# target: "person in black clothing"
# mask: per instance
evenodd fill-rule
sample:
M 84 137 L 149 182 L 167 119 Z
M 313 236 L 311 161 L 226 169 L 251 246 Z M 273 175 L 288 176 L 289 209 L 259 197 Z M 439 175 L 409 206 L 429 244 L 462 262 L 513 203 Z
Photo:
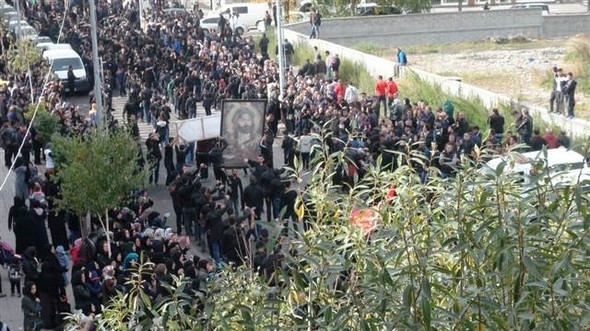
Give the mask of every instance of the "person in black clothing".
M 53 245 L 49 244 L 45 246 L 44 254 L 42 258 L 41 271 L 37 285 L 39 290 L 42 308 L 41 315 L 44 327 L 47 328 L 52 329 L 56 327 L 56 305 L 60 297 L 60 293 L 64 293 L 64 280 L 61 273 L 67 271 L 62 268 L 55 254 L 55 250 Z
M 168 188 L 171 198 L 176 220 L 176 233 L 180 235 L 182 232 L 182 226 L 183 222 L 182 217 L 182 206 L 180 202 L 181 200 L 179 193 L 180 183 L 180 177 L 179 173 L 175 170 L 172 171 L 171 176 L 173 175 L 173 180 L 168 184 Z
M 244 244 L 245 238 L 237 221 L 235 215 L 231 215 L 228 219 L 229 226 L 224 230 L 222 240 L 221 252 L 224 257 L 228 262 L 237 266 L 241 265 L 246 252 L 244 248 Z
M 133 102 L 130 97 L 124 106 L 123 113 L 123 117 L 126 118 L 127 122 L 131 122 L 132 116 L 136 118 L 140 111 L 139 103 Z
M 270 130 L 266 130 L 263 135 L 259 144 L 260 148 L 260 152 L 264 157 L 264 159 L 266 163 L 269 167 L 273 167 L 273 150 L 272 148 L 274 140 L 274 136 L 272 132 Z
M 243 195 L 243 187 L 241 179 L 238 176 L 238 170 L 232 168 L 231 175 L 227 177 L 228 194 L 230 198 L 230 205 L 234 210 L 236 212 L 243 209 L 243 205 L 241 203 L 241 198 Z
M 268 50 L 269 40 L 265 33 L 263 33 L 263 34 L 260 41 L 259 40 L 259 45 L 262 56 L 263 57 L 268 57 Z
M 288 221 L 290 218 L 294 222 L 298 221 L 297 215 L 295 211 L 295 206 L 296 200 L 298 196 L 297 192 L 291 188 L 291 181 L 284 181 L 284 189 L 281 195 L 281 208 L 285 209 L 282 219 Z
M 201 187 L 197 190 L 193 191 L 191 198 L 195 207 L 196 218 L 197 216 L 195 227 L 195 237 L 197 241 L 197 245 L 201 245 L 201 251 L 204 252 L 206 251 L 206 225 L 204 215 L 202 211 L 203 207 L 208 204 L 208 199 L 206 195 L 207 191 L 206 187 Z
M 269 183 L 268 188 L 268 201 L 270 201 L 270 205 L 269 207 L 267 203 L 267 217 L 269 216 L 269 212 L 272 206 L 272 217 L 276 220 L 280 218 L 280 214 L 282 207 L 281 200 L 281 196 L 284 189 L 283 183 L 278 169 L 274 169 L 272 172 L 272 178 Z
M 251 172 L 256 178 L 258 183 L 260 183 L 261 175 L 265 172 L 266 172 L 268 168 L 265 162 L 265 158 L 263 155 L 259 155 L 257 160 L 251 160 L 247 159 L 245 160 L 251 168 Z
M 542 136 L 540 134 L 540 129 L 538 128 L 534 128 L 532 137 L 530 139 L 529 145 L 532 151 L 540 151 L 546 143 Z
M 284 164 L 290 166 L 288 167 L 294 168 L 294 164 L 295 152 L 296 143 L 294 139 L 290 136 L 289 135 L 287 131 L 286 130 L 283 132 L 284 136 L 281 146 L 284 156 Z
M 505 120 L 503 116 L 499 114 L 499 112 L 497 108 L 493 108 L 495 109 L 492 109 L 492 114 L 489 116 L 488 121 L 489 126 L 492 131 L 492 133 L 494 136 L 494 140 L 496 144 L 502 143 L 501 142 L 503 137 L 504 131 Z
M 28 209 L 23 198 L 16 196 L 14 198 L 14 205 L 10 207 L 8 217 L 8 227 L 9 231 L 14 230 L 16 242 L 15 249 L 15 254 L 23 254 L 27 248 L 35 245 L 34 238 L 30 233 L 30 230 L 34 225 L 31 218 L 28 217 Z
M 40 165 L 42 159 L 41 154 L 42 156 L 43 145 L 42 140 L 34 126 L 30 129 L 31 138 L 31 142 L 32 146 L 31 146 L 34 157 L 34 162 L 36 165 Z
M 152 181 L 156 186 L 158 183 L 160 166 L 160 162 L 162 158 L 162 155 L 159 144 L 159 135 L 153 131 L 148 137 L 146 141 L 147 155 L 148 164 L 149 168 L 149 182 L 151 185 Z
M 214 147 L 210 150 L 209 155 L 209 161 L 213 167 L 214 175 L 216 180 L 221 182 L 225 184 L 226 180 L 225 172 L 223 170 L 223 151 L 227 146 L 227 142 L 220 140 L 216 142 Z
M 72 95 L 75 93 L 75 85 L 76 77 L 73 70 L 73 68 L 71 65 L 68 67 L 67 76 L 67 80 L 68 84 L 69 94 Z
M 174 148 L 172 144 L 173 142 L 173 138 L 169 138 L 169 141 L 165 143 L 164 148 L 164 164 L 167 174 L 166 185 L 168 185 L 173 181 L 177 174 L 176 169 L 174 163 Z
M 219 15 L 218 28 L 218 33 L 220 34 L 220 38 L 223 39 L 224 35 L 224 32 L 227 25 L 227 20 L 223 15 L 223 13 L 220 13 Z
M 186 235 L 190 236 L 194 235 L 194 231 L 193 227 L 195 222 L 196 222 L 197 216 L 196 208 L 193 199 L 191 199 L 192 195 L 195 190 L 200 190 L 201 186 L 200 182 L 193 183 L 192 179 L 190 174 L 184 174 L 181 178 L 181 182 L 180 187 L 178 192 L 180 199 L 180 204 L 182 207 L 183 218 L 184 224 L 184 230 Z
M 225 213 L 232 214 L 233 212 L 231 208 L 221 203 L 210 202 L 210 203 L 202 208 L 202 214 L 206 215 L 205 220 L 211 254 L 218 266 L 221 264 L 221 242 L 223 238 L 224 227 L 222 217 Z
M 257 177 L 254 175 L 250 175 L 250 184 L 244 189 L 242 199 L 242 205 L 245 209 L 247 207 L 254 210 L 258 218 L 260 218 L 262 214 L 264 203 L 264 196 L 262 187 L 258 183 Z

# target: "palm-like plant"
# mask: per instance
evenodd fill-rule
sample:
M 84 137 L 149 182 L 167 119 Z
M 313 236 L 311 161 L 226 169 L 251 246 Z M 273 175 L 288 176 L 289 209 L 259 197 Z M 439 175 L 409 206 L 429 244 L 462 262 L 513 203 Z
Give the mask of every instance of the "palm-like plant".
M 135 321 L 133 325 L 155 329 L 162 325 L 193 330 L 350 330 L 416 329 L 436 330 L 480 330 L 585 329 L 588 324 L 590 275 L 586 266 L 590 226 L 586 194 L 580 185 L 563 189 L 546 185 L 542 178 L 531 188 L 524 188 L 515 175 L 503 171 L 501 166 L 492 174 L 479 171 L 473 164 L 482 161 L 485 151 L 477 150 L 472 159 L 465 159 L 456 177 L 443 180 L 436 176 L 436 169 L 430 169 L 430 179 L 422 185 L 415 172 L 415 164 L 426 161 L 409 148 L 399 155 L 397 171 L 380 171 L 379 162 L 367 168 L 367 174 L 345 193 L 330 181 L 339 164 L 348 162 L 342 152 L 330 154 L 325 146 L 318 146 L 313 174 L 304 192 L 307 202 L 298 204 L 298 214 L 313 221 L 308 232 L 298 232 L 282 241 L 284 261 L 271 277 L 262 276 L 247 264 L 236 270 L 226 267 L 217 279 L 209 283 L 208 295 L 201 298 L 201 309 L 179 309 L 192 306 L 194 299 L 183 294 L 181 278 L 171 289 L 172 296 L 154 304 L 143 296 L 140 286 L 112 302 L 98 318 L 99 324 L 117 330 L 113 321 Z M 377 227 L 368 233 L 350 223 L 350 212 L 359 208 L 372 208 Z M 396 198 L 384 199 L 392 184 L 396 187 Z M 292 169 L 295 180 L 304 177 L 302 169 Z M 330 136 L 319 137 L 323 142 Z

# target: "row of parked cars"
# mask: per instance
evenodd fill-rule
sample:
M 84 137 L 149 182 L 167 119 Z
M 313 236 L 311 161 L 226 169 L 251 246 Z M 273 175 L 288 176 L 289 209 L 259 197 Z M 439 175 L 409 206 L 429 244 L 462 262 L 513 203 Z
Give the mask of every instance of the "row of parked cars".
M 37 31 L 31 26 L 30 26 L 26 20 L 22 20 L 19 14 L 14 7 L 3 2 L 0 6 L 0 17 L 4 25 L 8 30 L 12 34 L 16 37 L 23 38 L 32 39 L 37 37 L 38 35 Z
M 73 93 L 89 92 L 92 88 L 91 84 L 87 76 L 86 70 L 80 55 L 68 44 L 55 44 L 50 37 L 39 35 L 36 29 L 25 20 L 24 21 L 14 7 L 3 2 L 0 6 L 0 18 L 10 34 L 16 39 L 20 40 L 25 39 L 31 41 L 42 52 L 43 58 L 49 62 L 54 73 L 59 79 L 63 81 L 66 92 Z M 71 91 L 68 83 L 68 71 L 70 66 L 72 67 L 75 77 L 74 91 Z

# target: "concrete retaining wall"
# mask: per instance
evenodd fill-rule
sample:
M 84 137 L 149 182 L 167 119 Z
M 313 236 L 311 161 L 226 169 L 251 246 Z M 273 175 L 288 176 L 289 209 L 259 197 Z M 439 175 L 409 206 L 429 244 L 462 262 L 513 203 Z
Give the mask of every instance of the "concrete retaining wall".
M 410 66 L 403 69 L 410 70 L 416 74 L 422 79 L 438 86 L 445 92 L 466 99 L 478 98 L 487 109 L 489 109 L 503 105 L 510 105 L 513 109 L 528 108 L 533 116 L 549 124 L 554 125 L 566 130 L 572 137 L 585 137 L 590 136 L 590 122 L 579 119 L 575 119 L 569 120 L 562 116 L 558 116 L 548 113 L 547 109 L 520 102 L 507 96 L 498 94 L 472 85 L 457 81 L 456 78 L 442 76 L 430 73 Z M 284 29 L 284 36 L 293 43 L 295 47 L 310 47 L 317 46 L 322 53 L 326 50 L 333 54 L 338 54 L 343 59 L 364 65 L 369 73 L 375 77 L 381 75 L 388 77 L 393 75 L 393 62 L 385 59 L 348 48 L 347 47 L 319 39 L 308 39 L 308 36 L 295 31 Z M 364 91 L 370 94 L 374 91 Z
M 543 31 L 542 36 L 545 38 L 554 38 L 571 36 L 582 33 L 590 33 L 590 14 L 579 14 L 577 15 L 560 15 L 543 17 Z
M 545 38 L 569 36 L 590 31 L 590 15 L 586 14 L 550 16 L 541 16 L 541 9 L 510 9 L 506 10 L 476 11 L 382 16 L 324 19 L 321 28 L 321 38 L 334 43 L 350 46 L 358 44 L 370 44 L 386 46 L 399 45 L 432 44 L 451 43 L 469 41 L 477 41 L 492 37 L 504 37 L 522 35 L 532 38 Z M 308 22 L 290 24 L 287 28 L 309 36 L 310 30 Z

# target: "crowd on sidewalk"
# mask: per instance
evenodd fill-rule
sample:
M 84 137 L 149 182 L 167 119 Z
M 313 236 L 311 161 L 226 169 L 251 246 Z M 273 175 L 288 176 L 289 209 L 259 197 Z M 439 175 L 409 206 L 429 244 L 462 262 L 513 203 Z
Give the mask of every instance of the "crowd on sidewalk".
M 283 258 L 280 243 L 267 251 L 268 230 L 260 226 L 259 220 L 289 219 L 298 222 L 294 204 L 298 194 L 273 161 L 272 146 L 277 135 L 279 121 L 286 123 L 282 145 L 285 165 L 294 166 L 295 157 L 300 158 L 305 169 L 312 169 L 315 149 L 326 147 L 330 153 L 344 151 L 350 163 L 336 167 L 335 184 L 353 184 L 380 155 L 383 168 L 393 171 L 398 165 L 396 152 L 410 148 L 429 160 L 425 165 L 437 167 L 443 177 L 453 176 L 463 158 L 472 158 L 476 146 L 486 145 L 499 151 L 519 142 L 533 145 L 536 134 L 532 119 L 526 110 L 517 115 L 514 132 L 508 132 L 504 118 L 495 109 L 488 121 L 493 134 L 484 142 L 481 130 L 450 102 L 440 105 L 430 105 L 425 101 L 404 99 L 393 78 L 378 77 L 374 91 L 360 91 L 353 82 L 343 80 L 337 54 L 316 55 L 313 63 L 308 60 L 298 71 L 288 68 L 285 93 L 280 95 L 278 84 L 278 64 L 270 58 L 266 35 L 259 42 L 229 32 L 204 34 L 193 14 L 164 12 L 156 3 L 145 32 L 139 26 L 139 14 L 135 4 L 100 0 L 98 6 L 100 52 L 105 64 L 104 100 L 109 109 L 114 94 L 127 97 L 124 113 L 133 134 L 139 139 L 137 119 L 152 124 L 155 132 L 146 141 L 148 162 L 152 173 L 149 180 L 157 185 L 160 163 L 165 163 L 167 185 L 172 196 L 176 229 L 165 223 L 168 218 L 153 209 L 153 202 L 142 190 L 130 195 L 130 202 L 111 212 L 113 233 L 106 233 L 97 224 L 88 239 L 82 240 L 78 215 L 56 210 L 54 205 L 60 186 L 51 179 L 60 166 L 54 162 L 51 147 L 26 129 L 26 121 L 22 114 L 30 105 L 26 76 L 19 75 L 0 90 L 0 112 L 3 122 L 2 139 L 6 157 L 5 164 L 16 172 L 16 195 L 8 222 L 16 237 L 16 253 L 21 254 L 20 268 L 24 276 L 23 305 L 25 329 L 54 328 L 63 323 L 62 312 L 75 308 L 91 317 L 119 291 L 127 291 L 125 281 L 137 270 L 138 264 L 150 260 L 156 267 L 146 274 L 144 292 L 156 301 L 168 295 L 165 284 L 170 284 L 173 275 L 185 275 L 190 281 L 189 290 L 206 292 L 207 282 L 214 278 L 217 267 L 242 264 L 244 251 L 255 251 L 254 267 L 268 277 Z M 195 117 L 200 106 L 209 116 L 222 99 L 267 99 L 264 141 L 260 142 L 260 158 L 250 161 L 248 185 L 243 184 L 238 171 L 225 170 L 217 161 L 223 145 L 219 144 L 209 152 L 209 160 L 195 171 L 195 145 L 169 137 L 170 114 L 175 111 L 181 119 Z M 92 73 L 87 9 L 74 6 L 63 21 L 64 9 L 56 2 L 28 12 L 29 18 L 45 28 L 40 32 L 54 38 L 63 30 L 63 41 L 83 55 L 87 69 Z M 65 134 L 78 135 L 96 125 L 92 110 L 85 119 L 73 105 L 69 105 L 59 80 L 42 85 L 43 69 L 34 73 L 33 95 L 42 96 L 48 110 L 59 117 Z M 190 255 L 191 240 L 213 259 L 201 259 Z M 70 283 L 73 289 L 73 308 L 64 296 L 64 289 Z M 203 183 L 209 178 L 208 163 L 214 168 L 215 182 L 210 188 Z M 416 165 L 416 170 L 424 180 L 427 173 L 424 165 Z M 37 173 L 37 166 L 45 158 L 45 174 Z M 15 155 L 23 139 L 27 141 L 19 156 Z M 556 140 L 565 146 L 568 140 Z

